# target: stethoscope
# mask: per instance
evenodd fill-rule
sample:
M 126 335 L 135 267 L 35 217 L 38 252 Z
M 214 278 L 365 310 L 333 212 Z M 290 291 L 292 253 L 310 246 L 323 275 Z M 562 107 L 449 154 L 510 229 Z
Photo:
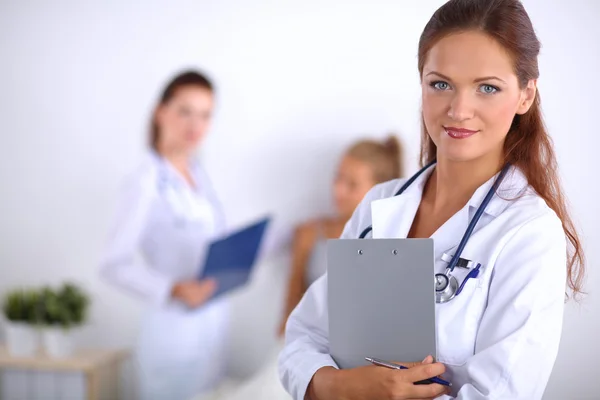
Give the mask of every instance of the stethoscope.
M 472 268 L 460 284 L 456 278 L 452 273 L 455 267 L 459 265 L 465 268 L 470 268 L 472 264 L 470 260 L 462 259 L 460 256 L 476 226 L 479 220 L 498 188 L 505 176 L 510 166 L 507 164 L 503 168 L 486 195 L 469 224 L 453 256 L 445 254 L 441 259 L 449 263 L 444 273 L 439 273 L 435 274 L 435 293 L 436 303 L 446 303 L 461 293 L 467 281 L 472 278 L 477 278 L 481 265 L 478 263 L 475 268 Z M 404 183 L 404 184 L 394 195 L 394 197 L 400 195 L 424 172 L 436 163 L 436 159 L 420 170 Z M 364 229 L 358 238 L 363 240 L 372 229 L 372 225 Z

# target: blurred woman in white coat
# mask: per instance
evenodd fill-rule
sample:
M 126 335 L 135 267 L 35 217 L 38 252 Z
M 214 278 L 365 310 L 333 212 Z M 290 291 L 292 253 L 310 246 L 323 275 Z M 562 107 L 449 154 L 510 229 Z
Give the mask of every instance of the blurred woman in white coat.
M 286 330 L 286 346 L 280 355 L 280 375 L 284 386 L 295 400 L 370 400 L 435 398 L 541 400 L 558 352 L 566 289 L 571 296 L 580 293 L 584 266 L 582 249 L 562 194 L 553 146 L 543 122 L 537 85 L 539 43 L 527 13 L 519 0 L 451 0 L 437 10 L 424 29 L 419 44 L 418 64 L 422 93 L 422 171 L 409 180 L 395 180 L 376 186 L 365 197 L 344 229 L 342 238 L 362 238 L 370 226 L 372 238 L 434 238 L 435 268 L 443 289 L 449 260 L 459 260 L 454 256 L 461 238 L 474 219 L 477 223 L 460 256 L 474 264 L 470 271 L 468 263 L 452 272 L 452 277 L 466 284 L 456 291 L 440 293 L 436 307 L 437 363 L 424 353 L 425 360 L 395 360 L 415 363 L 402 370 L 373 366 L 339 370 L 329 352 L 327 273 L 311 286 L 288 320 Z M 441 374 L 453 385 L 450 389 L 440 384 L 414 384 Z
M 213 84 L 199 72 L 189 71 L 176 76 L 166 87 L 153 114 L 150 143 L 151 149 L 142 164 L 126 181 L 113 227 L 111 231 L 101 267 L 101 273 L 112 284 L 142 299 L 147 305 L 135 354 L 139 376 L 140 395 L 142 399 L 188 399 L 198 393 L 211 389 L 223 376 L 228 320 L 228 307 L 224 300 L 207 301 L 216 288 L 214 281 L 197 281 L 200 265 L 209 242 L 224 231 L 224 215 L 207 177 L 194 156 L 209 127 L 213 110 Z

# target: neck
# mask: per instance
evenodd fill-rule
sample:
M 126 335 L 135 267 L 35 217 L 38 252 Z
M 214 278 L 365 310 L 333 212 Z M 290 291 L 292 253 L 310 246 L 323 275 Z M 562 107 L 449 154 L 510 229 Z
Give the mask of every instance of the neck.
M 437 163 L 434 171 L 426 187 L 428 198 L 432 205 L 434 211 L 449 208 L 462 208 L 469 200 L 477 189 L 483 184 L 493 177 L 502 167 L 502 158 L 485 157 L 467 162 L 456 162 L 441 158 Z
M 184 174 L 186 174 L 189 169 L 190 156 L 187 152 L 177 151 L 171 151 L 159 149 L 159 154 L 169 162 L 175 169 Z

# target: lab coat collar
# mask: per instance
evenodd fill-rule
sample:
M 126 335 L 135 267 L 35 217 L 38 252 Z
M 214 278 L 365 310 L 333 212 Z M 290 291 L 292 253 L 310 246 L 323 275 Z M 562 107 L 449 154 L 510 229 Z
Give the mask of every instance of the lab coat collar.
M 528 182 L 522 171 L 518 167 L 510 166 L 502 182 L 498 188 L 496 194 L 489 203 L 484 212 L 489 215 L 495 217 L 499 215 L 507 208 L 511 201 L 523 194 L 528 189 Z M 434 170 L 434 166 L 430 167 L 410 185 L 402 195 L 415 196 L 421 197 L 426 183 L 431 174 Z M 481 205 L 485 197 L 500 173 L 500 171 L 478 188 L 468 202 L 470 207 L 476 209 Z
M 508 207 L 511 202 L 523 194 L 528 189 L 528 183 L 526 177 L 520 169 L 511 165 L 502 182 L 498 188 L 496 194 L 489 203 L 484 212 L 489 215 L 495 217 L 499 215 Z M 478 188 L 470 199 L 468 203 L 471 208 L 477 209 L 482 203 L 485 197 L 500 173 L 498 173 Z
M 373 238 L 383 238 L 388 237 L 399 238 L 403 238 L 407 237 L 420 203 L 424 186 L 434 167 L 428 167 L 413 183 L 407 187 L 403 193 L 397 196 L 393 195 L 399 190 L 400 186 L 395 187 L 393 192 L 390 197 L 386 197 L 376 200 L 371 203 L 371 218 Z
M 406 237 L 412 224 L 420 203 L 424 187 L 434 168 L 433 166 L 424 171 L 400 196 L 394 196 L 374 201 L 371 206 L 371 214 L 373 229 L 373 237 Z M 516 198 L 526 190 L 528 186 L 526 178 L 518 168 L 510 167 L 497 191 L 497 195 L 494 196 L 484 211 L 484 213 L 496 218 L 509 206 L 510 202 Z M 458 231 L 465 229 L 475 211 L 481 204 L 487 193 L 493 184 L 497 176 L 497 174 L 477 189 L 465 207 L 459 211 L 455 218 L 451 218 L 446 225 L 457 225 L 451 227 Z M 439 231 L 435 232 L 434 236 L 439 236 Z M 389 221 L 394 221 L 393 225 Z
M 179 187 L 184 186 L 189 187 L 189 185 L 182 176 L 169 161 L 164 158 L 164 157 L 154 150 L 150 150 L 148 156 L 152 163 L 156 164 L 158 171 L 158 178 L 161 184 L 167 183 L 171 185 L 175 185 Z M 192 177 L 194 181 L 195 190 L 199 190 L 202 183 L 202 177 L 203 177 L 199 162 L 195 157 L 191 157 L 189 161 L 190 165 L 190 170 L 192 173 Z

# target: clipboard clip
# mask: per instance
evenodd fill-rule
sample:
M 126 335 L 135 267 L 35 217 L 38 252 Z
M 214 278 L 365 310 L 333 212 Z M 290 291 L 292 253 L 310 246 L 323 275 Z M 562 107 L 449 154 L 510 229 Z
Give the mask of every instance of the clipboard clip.
M 398 254 L 398 250 L 396 249 L 394 249 L 391 251 L 393 255 L 397 255 Z M 360 249 L 357 251 L 358 255 L 363 255 L 364 253 L 362 249 Z

